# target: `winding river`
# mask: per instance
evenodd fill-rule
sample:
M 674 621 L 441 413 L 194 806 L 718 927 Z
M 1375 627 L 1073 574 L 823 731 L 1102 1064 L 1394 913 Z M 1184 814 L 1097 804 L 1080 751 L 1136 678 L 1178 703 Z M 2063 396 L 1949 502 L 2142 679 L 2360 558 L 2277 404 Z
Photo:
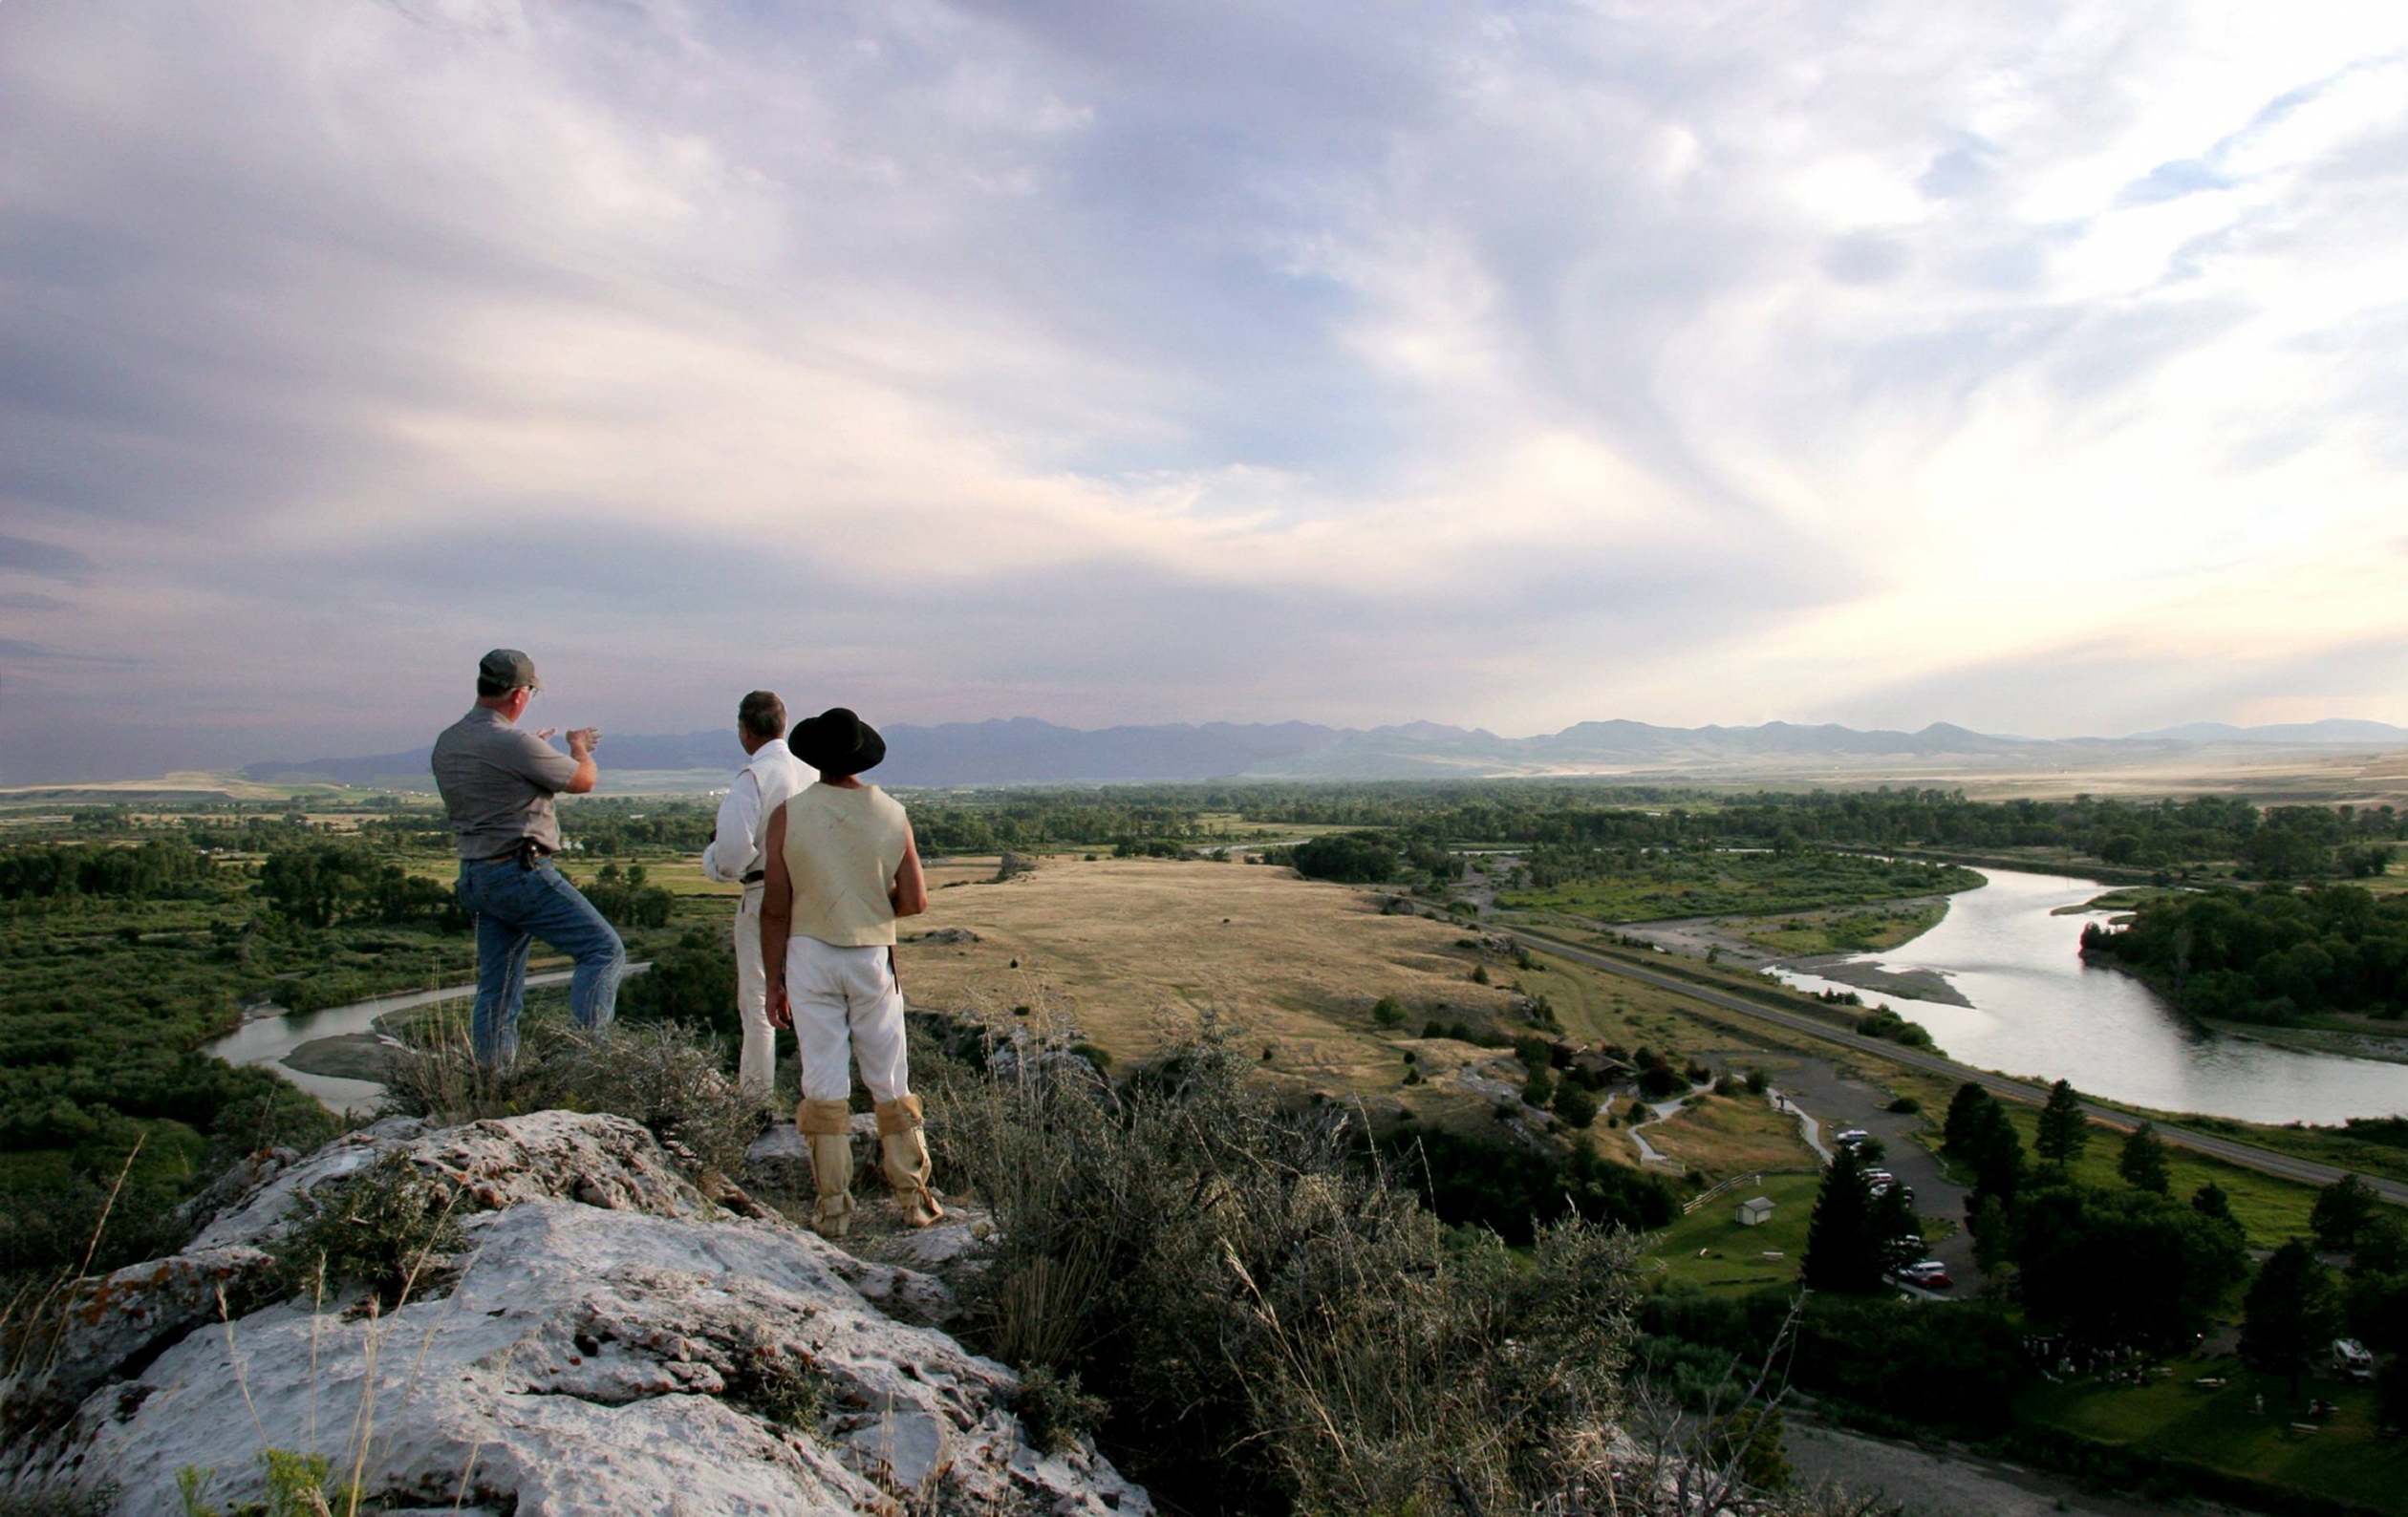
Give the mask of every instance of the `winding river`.
M 237 1065 L 262 1065 L 302 1088 L 334 1112 L 366 1115 L 381 1105 L 385 1087 L 378 1082 L 319 1075 L 292 1068 L 283 1060 L 302 1045 L 317 1040 L 376 1033 L 375 1021 L 385 1015 L 448 1001 L 473 998 L 473 984 L 382 997 L 304 1014 L 278 1014 L 251 1018 L 230 1035 L 205 1045 L 202 1051 Z M 529 989 L 570 982 L 570 970 L 528 973 L 526 982 Z
M 1941 1048 L 1960 1062 L 2014 1075 L 2068 1079 L 2087 1094 L 2161 1110 L 2201 1113 L 2266 1122 L 2337 1123 L 2346 1118 L 2408 1113 L 2408 1065 L 2302 1052 L 2200 1031 L 2139 981 L 2117 971 L 2086 967 L 2077 951 L 2083 927 L 2111 913 L 2052 914 L 2088 901 L 2107 887 L 2081 879 L 1984 868 L 1987 886 L 1953 896 L 1942 923 L 1901 948 L 1855 958 L 1894 972 L 1935 971 L 1972 1004 L 1969 1009 L 1880 993 L 1860 993 L 1927 1028 Z M 1809 991 L 1849 988 L 1810 973 L 1775 969 L 1779 978 Z

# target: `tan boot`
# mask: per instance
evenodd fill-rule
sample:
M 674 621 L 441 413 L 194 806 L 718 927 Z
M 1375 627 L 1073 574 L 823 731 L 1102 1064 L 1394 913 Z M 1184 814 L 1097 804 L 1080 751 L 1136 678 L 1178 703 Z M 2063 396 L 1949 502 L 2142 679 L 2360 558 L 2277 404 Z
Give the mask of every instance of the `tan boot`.
M 848 1235 L 854 1204 L 849 1188 L 853 1170 L 849 1104 L 844 1100 L 806 1100 L 797 1105 L 796 1121 L 799 1133 L 806 1139 L 811 1151 L 816 1195 L 812 1228 L 823 1236 L 838 1240 Z
M 907 1095 L 876 1104 L 875 1111 L 882 1151 L 884 1172 L 894 1191 L 906 1225 L 916 1228 L 926 1228 L 945 1215 L 929 1183 L 934 1165 L 925 1143 L 921 1102 L 916 1096 Z

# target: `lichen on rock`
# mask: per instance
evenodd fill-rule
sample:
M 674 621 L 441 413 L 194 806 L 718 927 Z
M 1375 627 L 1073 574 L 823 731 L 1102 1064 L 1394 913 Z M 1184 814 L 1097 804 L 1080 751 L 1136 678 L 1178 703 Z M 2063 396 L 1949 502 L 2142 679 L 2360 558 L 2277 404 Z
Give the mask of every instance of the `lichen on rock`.
M 215 1501 L 255 1500 L 265 1449 L 322 1453 L 373 1502 L 548 1514 L 862 1512 L 892 1517 L 902 1506 L 1148 1517 L 1151 1502 L 1085 1443 L 1053 1453 L 1031 1444 L 1013 1409 L 1018 1378 L 924 1324 L 947 1299 L 941 1282 L 909 1268 L 857 1259 L 724 1187 L 715 1200 L 683 1179 L 641 1127 L 617 1118 L 550 1112 L 441 1130 L 411 1120 L 381 1123 L 268 1174 L 183 1253 L 79 1286 L 34 1371 L 0 1382 L 0 1410 L 12 1435 L 0 1456 L 0 1491 L 95 1489 L 113 1483 L 121 1517 L 177 1514 L 180 1469 L 216 1470 Z M 449 1263 L 446 1293 L 346 1315 L 340 1303 L 285 1296 L 270 1253 L 304 1197 L 395 1154 L 457 1190 L 464 1246 Z

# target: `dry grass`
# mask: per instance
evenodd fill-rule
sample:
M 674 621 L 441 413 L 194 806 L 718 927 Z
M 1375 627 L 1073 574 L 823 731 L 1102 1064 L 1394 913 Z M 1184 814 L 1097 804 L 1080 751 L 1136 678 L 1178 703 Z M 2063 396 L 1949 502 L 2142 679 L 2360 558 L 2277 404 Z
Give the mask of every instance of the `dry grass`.
M 1494 1130 L 1493 1100 L 1457 1074 L 1520 1086 L 1505 1051 L 1420 1036 L 1431 1019 L 1525 1036 L 1537 1030 L 1516 1012 L 1516 990 L 1545 998 L 1564 1035 L 1580 1042 L 1649 1048 L 1684 1059 L 1710 1050 L 1757 1050 L 1772 1046 L 1755 1031 L 1701 1015 L 1700 1007 L 1676 994 L 1542 955 L 1528 966 L 1491 956 L 1488 987 L 1469 979 L 1482 957 L 1459 945 L 1465 927 L 1379 910 L 1380 892 L 1301 880 L 1286 869 L 1213 863 L 1097 860 L 1056 854 L 1029 875 L 993 886 L 994 859 L 954 859 L 932 865 L 932 911 L 908 923 L 898 961 L 906 992 L 917 1008 L 1064 1015 L 1124 1067 L 1158 1053 L 1210 1008 L 1245 1046 L 1255 1072 L 1291 1098 L 1320 1091 L 1359 1100 L 1382 1122 L 1409 1106 L 1420 1121 L 1474 1131 Z M 1626 1137 L 1599 1125 L 1600 1150 L 1624 1164 L 1638 1159 Z M 1383 994 L 1404 1003 L 1396 1025 L 1380 1026 L 1370 1009 Z M 948 928 L 978 933 L 976 944 L 926 941 Z
M 1795 1118 L 1774 1111 L 1763 1097 L 1742 1095 L 1694 1098 L 1685 1109 L 1671 1119 L 1644 1129 L 1650 1144 L 1687 1168 L 1709 1175 L 1722 1176 L 1756 1170 L 1817 1166 L 1819 1160 L 1799 1138 Z
M 906 926 L 913 934 L 957 927 L 979 934 L 977 944 L 907 943 L 899 953 L 902 983 L 914 1005 L 943 1010 L 977 999 L 1010 1007 L 1049 1001 L 1076 1020 L 1086 1036 L 1125 1062 L 1148 1057 L 1172 1042 L 1201 1011 L 1212 1010 L 1259 1055 L 1274 1051 L 1260 1072 L 1292 1084 L 1361 1094 L 1396 1089 L 1403 1073 L 1402 1051 L 1429 1018 L 1523 1028 L 1507 989 L 1469 982 L 1476 958 L 1453 946 L 1462 929 L 1408 916 L 1382 916 L 1371 895 L 1345 887 L 1301 881 L 1283 868 L 1163 861 L 1095 861 L 1057 855 L 1008 885 L 978 884 L 995 873 L 994 860 L 952 860 L 931 866 L 932 910 Z M 1407 1009 L 1401 1025 L 1380 1028 L 1370 1011 L 1382 995 L 1395 995 Z

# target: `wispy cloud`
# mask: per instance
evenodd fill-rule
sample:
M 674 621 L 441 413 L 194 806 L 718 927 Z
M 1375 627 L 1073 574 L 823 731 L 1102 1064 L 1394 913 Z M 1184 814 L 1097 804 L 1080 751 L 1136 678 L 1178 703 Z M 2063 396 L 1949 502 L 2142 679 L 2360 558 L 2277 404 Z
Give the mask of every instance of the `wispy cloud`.
M 215 8 L 92 2 L 0 7 L 0 133 L 43 151 L 0 157 L 0 571 L 76 591 L 4 587 L 48 646 L 132 662 L 74 676 L 28 657 L 10 679 L 0 778 L 399 745 L 463 697 L 466 664 L 494 642 L 535 649 L 556 692 L 621 729 L 718 723 L 742 690 L 773 682 L 911 717 L 1457 719 L 1525 732 L 1585 717 L 1953 719 L 2047 734 L 2235 714 L 2269 697 L 2253 670 L 2312 667 L 2333 700 L 2408 717 L 2397 665 L 2371 653 L 2408 630 L 2395 588 L 2408 379 L 2406 13 L 2060 2 L 1986 13 L 1905 4 L 1643 8 L 901 3 L 770 10 L 485 0 Z

